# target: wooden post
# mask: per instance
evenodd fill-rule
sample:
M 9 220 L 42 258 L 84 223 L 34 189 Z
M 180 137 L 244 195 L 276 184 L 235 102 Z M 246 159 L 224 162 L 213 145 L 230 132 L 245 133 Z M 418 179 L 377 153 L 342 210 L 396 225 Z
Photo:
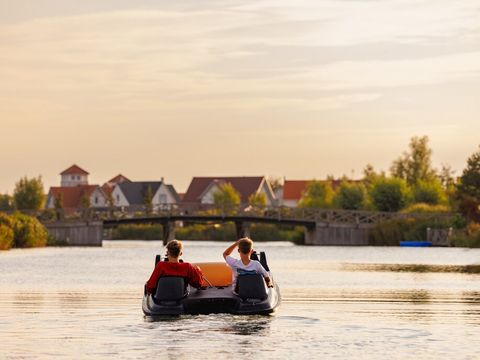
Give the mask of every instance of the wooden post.
M 175 222 L 173 221 L 169 221 L 162 224 L 163 232 L 163 244 L 165 245 L 171 240 L 175 239 Z

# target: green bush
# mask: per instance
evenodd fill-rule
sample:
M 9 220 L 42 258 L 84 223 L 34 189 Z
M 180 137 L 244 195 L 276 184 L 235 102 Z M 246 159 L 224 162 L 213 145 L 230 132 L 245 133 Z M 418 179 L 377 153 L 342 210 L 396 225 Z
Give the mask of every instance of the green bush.
M 445 204 L 447 203 L 447 197 L 445 191 L 442 187 L 441 183 L 437 179 L 430 181 L 419 181 L 413 188 L 413 199 L 415 203 L 424 203 L 432 205 Z
M 364 185 L 360 184 L 351 184 L 343 180 L 338 189 L 335 193 L 333 200 L 335 207 L 348 210 L 359 210 L 365 208 L 366 202 L 366 190 Z
M 14 233 L 11 227 L 8 226 L 2 223 L 0 223 L 0 250 L 7 250 L 11 248 L 13 244 L 14 238 Z
M 19 248 L 32 247 L 41 247 L 47 245 L 48 233 L 44 226 L 35 218 L 24 214 L 18 213 L 14 213 L 11 217 L 13 221 L 14 241 L 14 246 Z
M 370 197 L 375 208 L 380 211 L 394 212 L 398 211 L 407 205 L 410 199 L 410 193 L 407 184 L 403 179 L 393 178 L 379 178 L 374 182 L 370 188 Z
M 445 213 L 449 211 L 450 209 L 445 205 L 432 205 L 424 203 L 415 203 L 405 208 L 400 211 L 402 213 L 408 214 L 423 213 Z

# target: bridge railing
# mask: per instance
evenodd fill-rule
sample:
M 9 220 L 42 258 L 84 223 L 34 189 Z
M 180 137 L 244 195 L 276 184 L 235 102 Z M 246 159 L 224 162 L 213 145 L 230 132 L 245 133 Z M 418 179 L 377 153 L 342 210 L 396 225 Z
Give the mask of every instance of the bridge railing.
M 189 217 L 216 216 L 214 217 L 259 218 L 281 221 L 299 221 L 321 223 L 339 223 L 363 225 L 368 225 L 399 218 L 426 217 L 435 217 L 435 218 L 452 216 L 451 212 L 441 215 L 437 213 L 433 214 L 409 214 L 369 211 L 288 207 L 282 206 L 273 206 L 267 207 L 244 204 L 237 206 L 226 205 L 220 206 L 211 204 L 191 203 L 182 203 L 178 204 L 163 204 L 154 206 L 149 212 L 144 205 L 121 207 L 111 207 L 97 208 L 93 207 L 69 214 L 61 214 L 63 218 L 94 220 L 117 219 L 143 217 L 184 217 L 187 221 Z M 46 221 L 59 219 L 48 219 L 45 212 L 36 215 Z M 54 209 L 49 209 L 50 215 Z

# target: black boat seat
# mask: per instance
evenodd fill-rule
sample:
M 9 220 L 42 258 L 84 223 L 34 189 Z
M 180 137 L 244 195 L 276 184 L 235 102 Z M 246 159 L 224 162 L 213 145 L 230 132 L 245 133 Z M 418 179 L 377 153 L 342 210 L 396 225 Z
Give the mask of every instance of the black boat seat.
M 173 276 L 169 277 L 163 277 L 159 278 L 155 294 L 155 299 L 161 301 L 177 301 L 182 299 L 187 295 L 185 283 L 185 279 L 182 277 Z
M 246 274 L 244 275 L 239 275 L 237 279 L 237 292 L 240 298 L 244 299 L 256 299 L 263 300 L 268 297 L 267 287 L 265 283 L 264 277 L 260 274 Z

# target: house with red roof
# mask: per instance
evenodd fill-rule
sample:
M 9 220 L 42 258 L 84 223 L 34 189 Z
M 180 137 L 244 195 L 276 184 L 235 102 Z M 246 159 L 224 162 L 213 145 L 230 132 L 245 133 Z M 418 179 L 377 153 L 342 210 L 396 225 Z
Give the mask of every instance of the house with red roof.
M 62 207 L 66 213 L 72 213 L 80 210 L 86 207 L 106 207 L 108 204 L 107 195 L 103 189 L 98 185 L 88 185 L 88 172 L 74 164 L 60 173 L 61 177 L 61 186 L 57 187 L 51 187 L 48 194 L 47 199 L 46 208 L 53 209 L 55 207 L 56 198 L 61 200 Z
M 282 206 L 292 207 L 296 207 L 303 196 L 306 190 L 309 183 L 316 180 L 286 180 L 285 178 L 280 202 Z M 329 181 L 334 191 L 339 187 L 343 180 L 342 179 L 330 180 L 318 180 L 324 183 Z M 346 180 L 350 183 L 362 183 L 362 180 Z
M 256 194 L 264 193 L 267 200 L 267 206 L 275 205 L 276 198 L 266 178 L 262 176 L 256 177 L 194 177 L 191 182 L 185 194 L 182 199 L 182 204 L 202 204 L 209 205 L 214 204 L 214 193 L 219 190 L 219 187 L 223 184 L 227 183 L 231 184 L 240 195 L 242 205 L 243 204 L 248 204 L 248 200 L 251 195 Z
M 308 184 L 312 180 L 284 180 L 283 191 L 281 202 L 282 206 L 292 207 L 296 207 L 306 189 Z

